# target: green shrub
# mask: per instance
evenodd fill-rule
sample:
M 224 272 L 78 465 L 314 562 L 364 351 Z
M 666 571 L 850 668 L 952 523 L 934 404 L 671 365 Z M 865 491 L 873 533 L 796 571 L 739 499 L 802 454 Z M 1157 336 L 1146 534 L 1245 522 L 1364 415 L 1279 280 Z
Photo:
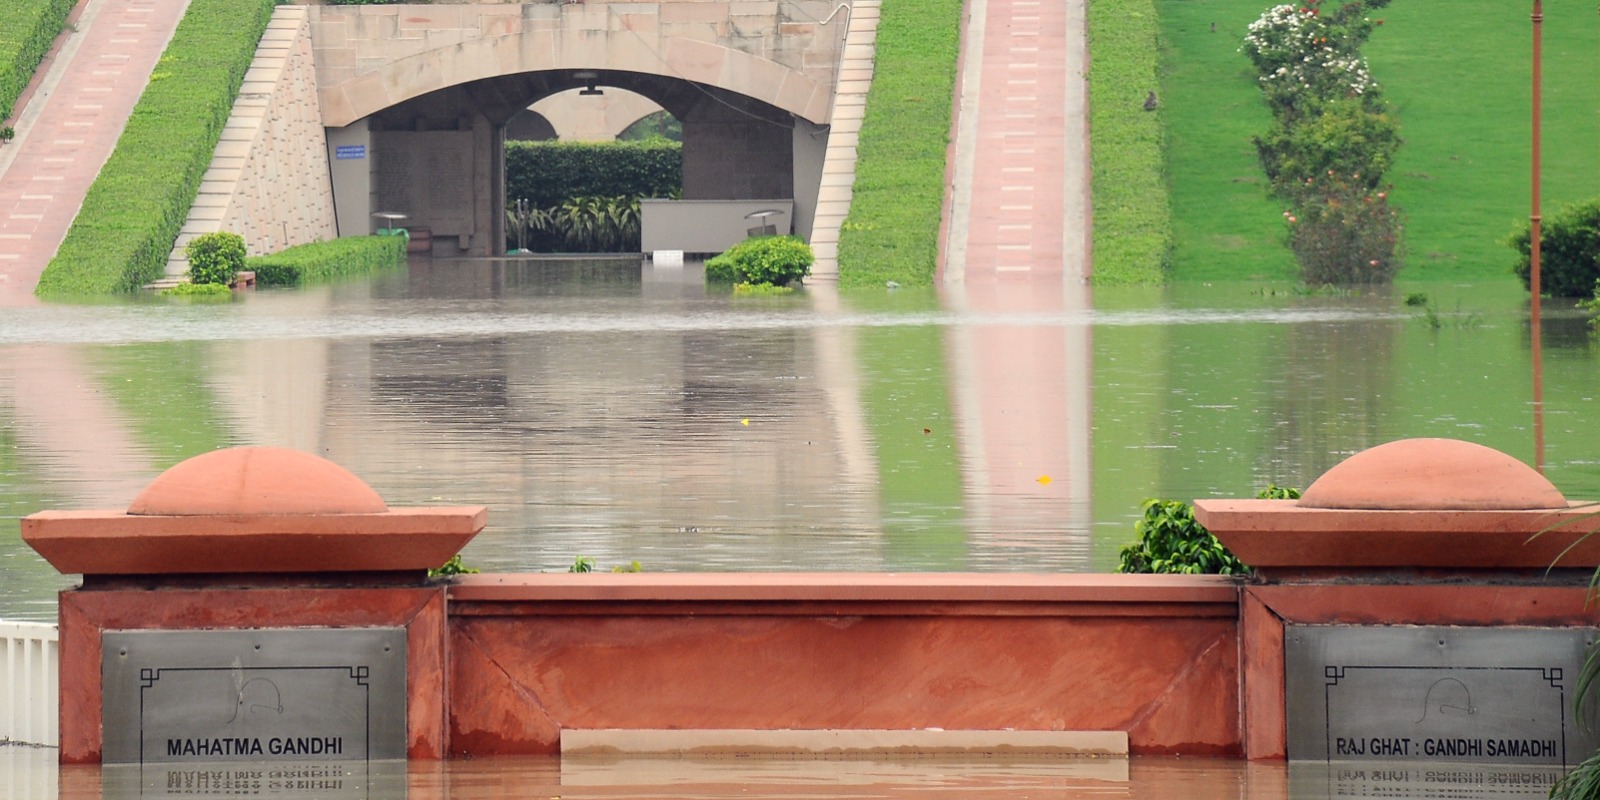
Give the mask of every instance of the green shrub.
M 449 577 L 466 574 L 476 574 L 481 573 L 479 569 L 465 565 L 459 552 L 439 567 L 428 569 L 428 577 L 432 578 L 439 577 Z
M 1317 192 L 1305 194 L 1296 211 L 1285 216 L 1290 223 L 1290 245 L 1300 265 L 1302 280 L 1311 285 L 1381 284 L 1390 282 L 1400 265 L 1397 256 L 1401 226 L 1398 212 L 1388 204 L 1387 192 L 1370 190 L 1360 185 L 1341 181 L 1336 177 L 1319 182 Z
M 18 99 L 53 42 L 65 26 L 67 18 L 75 4 L 75 0 L 7 0 L 0 4 L 0 123 L 9 118 Z
M 577 197 L 672 197 L 682 193 L 682 144 L 659 139 L 641 141 L 615 142 L 511 141 L 506 143 L 506 192 L 508 208 L 522 198 L 533 208 L 550 209 Z
M 1570 205 L 1541 221 L 1541 288 L 1543 294 L 1556 297 L 1590 297 L 1596 294 L 1597 282 L 1600 278 L 1600 196 L 1588 201 Z M 1513 269 L 1525 288 L 1529 288 L 1531 280 L 1531 232 L 1529 223 L 1523 222 L 1509 241 L 1520 257 Z
M 89 190 L 80 211 L 55 256 L 42 274 L 35 293 L 43 297 L 111 294 L 132 291 L 161 275 L 167 258 L 197 194 L 200 178 L 208 167 L 238 89 L 273 10 L 276 0 L 192 0 L 146 89 L 136 105 L 113 152 Z
M 1289 125 L 1281 117 L 1266 136 L 1256 137 L 1255 143 L 1261 164 L 1271 182 L 1273 193 L 1283 199 L 1293 202 L 1314 194 L 1322 181 L 1331 175 L 1369 190 L 1376 190 L 1384 175 L 1392 165 L 1394 156 L 1401 142 L 1396 125 L 1387 115 L 1373 112 L 1358 101 L 1345 99 L 1321 104 L 1317 113 Z
M 405 264 L 406 258 L 406 238 L 401 236 L 372 235 L 345 238 L 296 246 L 273 254 L 246 259 L 246 268 L 255 272 L 258 286 L 288 286 L 325 281 L 337 277 L 367 274 Z
M 1178 501 L 1149 499 L 1142 505 L 1143 515 L 1135 525 L 1136 541 L 1121 550 L 1118 573 L 1159 573 L 1248 575 L 1251 569 L 1242 563 L 1207 529 L 1194 519 L 1192 505 Z M 1260 491 L 1256 497 L 1264 499 L 1296 499 L 1300 497 L 1299 489 L 1280 487 L 1274 484 Z
M 815 259 L 811 248 L 796 236 L 768 236 L 747 239 L 706 262 L 706 280 L 713 282 L 725 282 L 782 286 L 798 281 L 807 275 Z
M 216 284 L 228 286 L 233 283 L 238 272 L 243 268 L 246 254 L 243 237 L 237 234 L 225 232 L 215 232 L 201 235 L 190 241 L 184 250 L 189 263 L 189 274 L 193 284 Z

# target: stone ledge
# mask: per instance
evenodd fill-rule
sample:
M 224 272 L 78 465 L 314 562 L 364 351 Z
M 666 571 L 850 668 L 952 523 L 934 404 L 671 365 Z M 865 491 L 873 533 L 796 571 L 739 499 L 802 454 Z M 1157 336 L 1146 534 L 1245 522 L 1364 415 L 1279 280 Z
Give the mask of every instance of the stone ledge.
M 1198 500 L 1195 504 L 1195 517 L 1245 563 L 1257 568 L 1401 568 L 1546 569 L 1552 567 L 1593 567 L 1600 564 L 1600 538 L 1586 535 L 1600 528 L 1600 515 L 1593 503 L 1572 503 L 1566 510 L 1367 510 L 1306 508 L 1291 500 Z
M 618 601 L 631 602 L 739 602 L 760 601 L 783 602 L 1062 603 L 1096 605 L 1155 604 L 1172 607 L 1173 616 L 1215 616 L 1225 607 L 1227 616 L 1234 615 L 1240 584 L 1223 576 L 1091 574 L 1059 575 L 953 573 L 740 573 L 548 574 L 483 574 L 459 576 L 450 588 L 451 602 L 515 603 L 520 602 Z
M 912 730 L 848 729 L 796 730 L 706 729 L 686 730 L 642 729 L 585 729 L 563 728 L 560 733 L 561 752 L 564 757 L 639 754 L 686 756 L 764 756 L 969 755 L 1124 757 L 1128 755 L 1128 738 L 1125 731 Z

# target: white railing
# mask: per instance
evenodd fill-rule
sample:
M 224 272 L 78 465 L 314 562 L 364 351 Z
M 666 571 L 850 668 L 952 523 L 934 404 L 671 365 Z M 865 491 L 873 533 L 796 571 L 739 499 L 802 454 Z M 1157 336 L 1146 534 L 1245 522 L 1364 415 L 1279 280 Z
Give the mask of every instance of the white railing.
M 52 746 L 58 746 L 58 628 L 55 624 L 0 621 L 0 741 Z

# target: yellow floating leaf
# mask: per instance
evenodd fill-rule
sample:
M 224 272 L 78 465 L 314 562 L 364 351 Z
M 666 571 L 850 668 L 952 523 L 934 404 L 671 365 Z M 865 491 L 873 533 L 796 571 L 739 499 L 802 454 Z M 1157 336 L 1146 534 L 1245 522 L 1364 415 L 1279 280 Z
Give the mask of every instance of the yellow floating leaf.
M 1047 475 L 1042 475 L 1036 481 L 1042 485 L 1048 486 L 1052 481 L 1051 477 Z
M 740 424 L 744 426 L 749 426 L 749 418 L 745 418 L 740 420 Z

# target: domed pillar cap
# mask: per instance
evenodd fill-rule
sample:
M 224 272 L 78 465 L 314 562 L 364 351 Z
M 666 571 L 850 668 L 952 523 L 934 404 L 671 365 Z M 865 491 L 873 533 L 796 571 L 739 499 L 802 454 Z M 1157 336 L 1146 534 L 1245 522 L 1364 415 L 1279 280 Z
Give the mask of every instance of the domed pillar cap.
M 218 575 L 303 573 L 420 572 L 444 564 L 486 526 L 486 510 L 483 506 L 443 507 L 392 510 L 369 485 L 339 465 L 315 455 L 274 447 L 241 447 L 215 451 L 186 460 L 158 476 L 134 500 L 127 510 L 43 511 L 22 519 L 22 538 L 62 573 L 96 575 Z
M 1439 438 L 1413 438 L 1387 443 L 1359 452 L 1336 465 L 1308 487 L 1296 504 L 1306 508 L 1382 510 L 1526 510 L 1567 508 L 1569 502 L 1549 480 L 1519 460 L 1491 448 L 1465 441 Z
M 388 511 L 386 503 L 369 485 L 343 467 L 315 455 L 278 447 L 236 447 L 209 452 L 178 463 L 157 477 L 130 503 L 128 514 L 143 516 L 263 515 L 306 514 L 376 514 Z
M 1600 527 L 1600 515 L 1592 504 L 1571 503 L 1542 475 L 1511 456 L 1474 443 L 1447 439 L 1407 439 L 1376 446 L 1345 459 L 1308 487 L 1299 500 L 1228 499 L 1195 501 L 1195 517 L 1244 563 L 1266 573 L 1371 575 L 1373 570 L 1447 570 L 1543 572 L 1552 567 L 1592 567 L 1600 563 L 1600 536 L 1585 535 Z

